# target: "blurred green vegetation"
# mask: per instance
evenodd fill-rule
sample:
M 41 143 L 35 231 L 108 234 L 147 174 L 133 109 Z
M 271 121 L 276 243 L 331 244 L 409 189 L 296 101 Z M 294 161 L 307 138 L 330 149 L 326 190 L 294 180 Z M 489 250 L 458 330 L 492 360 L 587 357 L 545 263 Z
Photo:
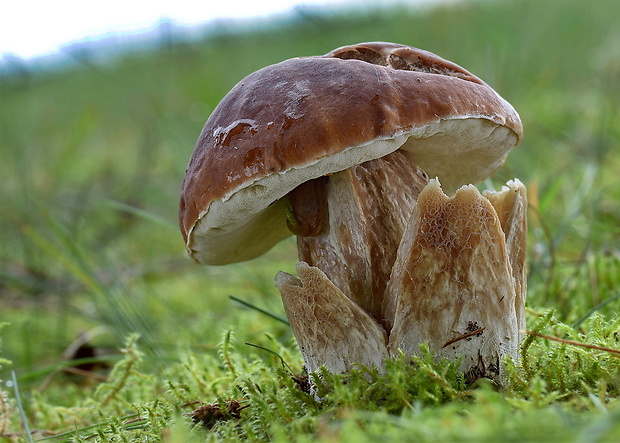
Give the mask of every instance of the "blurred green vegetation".
M 467 68 L 490 84 L 521 113 L 526 137 L 496 176 L 480 186 L 498 186 L 516 176 L 528 186 L 530 202 L 528 325 L 537 324 L 551 308 L 555 316 L 539 329 L 544 332 L 619 348 L 618 313 L 620 306 L 620 185 L 620 2 L 613 0 L 517 0 L 513 1 L 467 1 L 430 9 L 393 9 L 332 16 L 301 10 L 296 22 L 242 32 L 221 28 L 201 42 L 165 41 L 157 50 L 127 53 L 104 63 L 85 58 L 70 68 L 3 76 L 0 80 L 0 236 L 0 304 L 2 353 L 12 364 L 3 366 L 2 380 L 14 369 L 26 404 L 22 406 L 35 428 L 59 432 L 120 419 L 136 409 L 154 411 L 148 428 L 156 435 L 204 438 L 179 413 L 180 404 L 191 399 L 213 402 L 236 393 L 235 383 L 245 386 L 246 398 L 265 402 L 265 412 L 278 403 L 254 391 L 250 380 L 277 391 L 279 359 L 259 349 L 236 344 L 236 371 L 221 358 L 222 333 L 233 329 L 238 341 L 256 343 L 277 351 L 298 372 L 302 363 L 288 325 L 230 299 L 230 294 L 277 315 L 284 315 L 272 278 L 279 269 L 292 273 L 296 258 L 294 241 L 287 240 L 258 260 L 225 267 L 200 267 L 186 259 L 176 219 L 179 189 L 189 157 L 206 117 L 230 88 L 250 72 L 291 57 L 320 54 L 342 45 L 375 40 L 392 41 L 432 51 Z M 612 358 L 537 339 L 531 355 L 533 369 L 513 392 L 512 403 L 485 389 L 474 395 L 473 404 L 434 402 L 434 409 L 404 402 L 397 417 L 385 408 L 364 412 L 339 398 L 323 411 L 307 398 L 294 397 L 281 408 L 299 407 L 298 412 L 253 436 L 254 430 L 225 425 L 216 438 L 288 439 L 296 429 L 301 439 L 360 438 L 367 431 L 367 440 L 410 435 L 412 423 L 420 423 L 416 436 L 422 440 L 545 440 L 552 431 L 560 438 L 578 438 L 590 422 L 600 424 L 601 440 L 620 432 L 607 422 L 618 415 L 619 374 Z M 132 333 L 139 333 L 140 375 L 134 374 L 132 398 L 104 405 L 98 417 L 87 412 L 108 398 L 96 393 L 96 379 L 57 372 L 66 362 L 65 352 L 81 331 L 104 331 L 90 342 L 102 356 L 97 357 L 100 364 L 117 365 L 108 383 L 123 379 L 122 370 L 129 356 L 118 351 Z M 19 431 L 19 418 L 4 414 L 0 430 Z M 525 428 L 503 435 L 503 421 L 511 419 Z M 194 391 L 171 406 L 183 383 Z M 266 418 L 248 408 L 254 426 Z M 555 420 L 573 424 L 565 429 L 543 422 Z M 559 365 L 570 355 L 576 359 L 572 368 Z M 561 385 L 544 368 L 556 368 Z

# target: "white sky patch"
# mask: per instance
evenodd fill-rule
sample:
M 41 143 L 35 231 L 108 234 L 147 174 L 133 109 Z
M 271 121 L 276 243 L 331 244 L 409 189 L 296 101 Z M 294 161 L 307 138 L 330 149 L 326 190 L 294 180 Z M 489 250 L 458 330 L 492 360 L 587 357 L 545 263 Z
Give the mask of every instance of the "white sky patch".
M 115 34 L 147 32 L 163 20 L 169 20 L 178 25 L 185 26 L 197 25 L 215 19 L 260 17 L 289 11 L 297 5 L 338 5 L 360 3 L 352 0 L 341 1 L 315 0 L 140 0 L 111 0 L 99 1 L 69 0 L 7 0 L 0 9 L 0 53 L 10 53 L 25 58 L 56 52 L 63 44 Z M 385 0 L 372 2 L 378 4 L 395 1 Z
M 215 19 L 245 19 L 287 13 L 297 6 L 381 6 L 397 4 L 411 6 L 445 4 L 456 0 L 111 0 L 95 1 L 73 0 L 7 0 L 0 7 L 0 54 L 9 53 L 25 59 L 57 52 L 62 46 L 69 43 L 115 35 L 132 34 L 151 31 L 163 21 L 167 20 L 178 26 L 189 26 L 202 24 Z

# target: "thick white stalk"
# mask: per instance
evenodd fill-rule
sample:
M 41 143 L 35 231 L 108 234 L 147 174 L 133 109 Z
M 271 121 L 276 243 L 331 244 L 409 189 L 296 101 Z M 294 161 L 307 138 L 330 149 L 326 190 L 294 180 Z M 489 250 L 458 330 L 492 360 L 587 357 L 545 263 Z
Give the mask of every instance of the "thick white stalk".
M 501 382 L 503 356 L 517 358 L 525 295 L 522 280 L 514 277 L 513 269 L 523 269 L 523 262 L 511 263 L 511 256 L 520 261 L 525 245 L 525 230 L 521 229 L 525 215 L 524 187 L 519 183 L 512 183 L 512 187 L 492 196 L 496 206 L 502 208 L 501 220 L 492 202 L 471 185 L 463 187 L 451 198 L 445 195 L 436 180 L 432 180 L 420 194 L 417 204 L 400 246 L 385 298 L 390 330 L 389 347 L 391 356 L 401 350 L 408 354 L 419 352 L 419 344 L 426 343 L 437 358 L 462 359 L 461 368 L 470 382 L 485 376 Z M 501 221 L 513 236 L 507 244 Z
M 309 195 L 307 200 L 324 200 L 327 205 L 327 229 L 318 229 L 322 234 L 314 236 L 298 236 L 299 259 L 323 270 L 331 281 L 347 296 L 379 322 L 383 323 L 383 296 L 403 233 L 414 207 L 417 196 L 428 181 L 423 171 L 411 164 L 405 153 L 397 151 L 388 156 L 361 164 L 330 176 L 325 189 L 326 197 Z M 293 208 L 295 213 L 304 213 L 304 207 L 297 209 Z M 310 225 L 302 220 L 300 225 Z

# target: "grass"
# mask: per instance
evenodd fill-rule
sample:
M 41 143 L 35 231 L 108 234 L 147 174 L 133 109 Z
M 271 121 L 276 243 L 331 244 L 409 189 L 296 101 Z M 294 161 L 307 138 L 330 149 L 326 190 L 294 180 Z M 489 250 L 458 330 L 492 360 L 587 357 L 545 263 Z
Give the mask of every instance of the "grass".
M 1 200 L 0 227 L 0 303 L 2 350 L 0 439 L 25 440 L 23 413 L 37 441 L 195 441 L 214 440 L 334 441 L 620 441 L 620 359 L 611 351 L 620 349 L 620 189 L 615 171 L 620 170 L 620 54 L 618 48 L 620 4 L 613 0 L 467 1 L 428 11 L 388 10 L 334 18 L 305 12 L 295 24 L 236 33 L 222 29 L 202 42 L 166 44 L 152 51 L 131 53 L 104 63 L 86 53 L 73 55 L 80 61 L 70 69 L 4 75 L 0 85 Z M 176 220 L 178 194 L 185 167 L 205 119 L 228 89 L 249 72 L 290 57 L 324 53 L 341 45 L 370 40 L 394 41 L 430 50 L 462 65 L 490 83 L 521 112 L 526 137 L 496 176 L 481 186 L 497 186 L 518 176 L 530 190 L 527 329 L 565 342 L 529 335 L 523 345 L 523 360 L 511 365 L 510 385 L 499 391 L 488 385 L 465 386 L 453 363 L 433 361 L 429 354 L 393 361 L 384 377 L 364 369 L 345 377 L 322 374 L 321 403 L 303 391 L 302 361 L 272 281 L 277 270 L 294 273 L 295 245 L 288 239 L 258 260 L 225 267 L 198 267 L 185 258 Z M 195 424 L 187 414 L 202 403 L 223 407 L 214 426 Z M 93 335 L 79 354 L 67 352 L 82 331 Z M 236 419 L 227 409 L 232 400 L 245 407 Z M 21 396 L 17 398 L 11 385 L 12 370 Z M 578 346 L 565 341 L 589 344 L 604 350 Z

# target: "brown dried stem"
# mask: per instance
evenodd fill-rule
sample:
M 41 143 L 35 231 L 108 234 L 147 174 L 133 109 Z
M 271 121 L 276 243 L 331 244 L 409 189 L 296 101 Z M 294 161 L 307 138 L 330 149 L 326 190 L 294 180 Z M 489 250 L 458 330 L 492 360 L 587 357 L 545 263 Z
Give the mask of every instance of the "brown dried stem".
M 534 331 L 530 331 L 524 330 L 523 333 L 533 336 L 549 340 L 580 347 L 585 348 L 598 350 L 606 352 L 616 356 L 620 356 L 620 350 L 593 345 L 589 344 L 560 338 L 543 334 Z
M 450 340 L 447 342 L 441 347 L 442 349 L 450 345 L 459 341 L 476 335 L 480 333 L 486 329 L 486 327 L 482 327 L 473 331 L 463 334 L 455 338 Z

